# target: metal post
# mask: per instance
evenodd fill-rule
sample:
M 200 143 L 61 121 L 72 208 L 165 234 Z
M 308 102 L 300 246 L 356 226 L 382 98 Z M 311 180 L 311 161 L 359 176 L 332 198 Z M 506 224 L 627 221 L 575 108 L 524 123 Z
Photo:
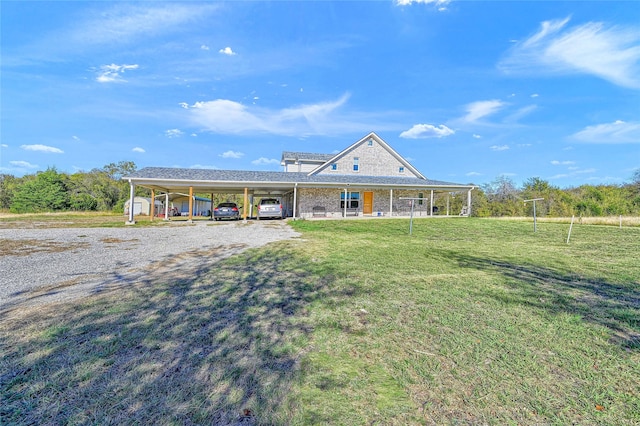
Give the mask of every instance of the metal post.
M 528 202 L 533 202 L 533 208 L 534 226 L 534 232 L 537 232 L 537 224 L 536 205 L 536 201 L 544 200 L 544 198 L 535 198 L 537 199 L 524 200 L 524 204 L 526 204 Z
M 413 218 L 414 210 L 414 199 L 410 200 L 411 206 L 410 223 L 410 235 L 412 235 Z

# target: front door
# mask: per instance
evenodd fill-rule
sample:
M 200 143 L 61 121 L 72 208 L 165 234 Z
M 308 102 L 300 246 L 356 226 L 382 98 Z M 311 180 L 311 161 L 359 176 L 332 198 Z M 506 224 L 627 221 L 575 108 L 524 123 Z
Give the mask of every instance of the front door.
M 363 203 L 363 214 L 372 214 L 373 210 L 373 192 L 364 192 Z

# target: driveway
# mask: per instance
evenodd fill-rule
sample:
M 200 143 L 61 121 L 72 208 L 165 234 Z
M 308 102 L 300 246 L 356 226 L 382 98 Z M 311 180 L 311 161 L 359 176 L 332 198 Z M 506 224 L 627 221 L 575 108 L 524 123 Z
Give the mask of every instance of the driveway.
M 237 222 L 218 224 L 200 222 L 156 227 L 94 228 L 26 229 L 0 229 L 0 311 L 11 310 L 20 306 L 69 300 L 110 289 L 114 289 L 144 280 L 149 273 L 173 275 L 185 266 L 196 264 L 201 268 L 215 263 L 224 258 L 252 247 L 258 247 L 276 241 L 294 238 L 299 235 L 284 221 L 263 222 Z

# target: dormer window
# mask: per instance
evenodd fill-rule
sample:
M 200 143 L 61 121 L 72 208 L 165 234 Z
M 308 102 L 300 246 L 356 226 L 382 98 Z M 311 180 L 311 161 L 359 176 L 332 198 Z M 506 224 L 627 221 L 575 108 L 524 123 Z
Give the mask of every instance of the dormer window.
M 332 163 L 330 167 L 330 168 L 332 171 L 336 171 L 337 169 L 337 163 Z
M 357 172 L 358 170 L 359 172 L 359 159 L 358 157 L 354 157 L 353 160 L 353 171 Z

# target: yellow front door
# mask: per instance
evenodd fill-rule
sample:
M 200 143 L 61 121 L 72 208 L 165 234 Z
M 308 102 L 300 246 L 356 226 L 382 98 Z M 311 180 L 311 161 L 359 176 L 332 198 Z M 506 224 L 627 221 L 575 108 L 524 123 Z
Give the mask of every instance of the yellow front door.
M 363 214 L 372 214 L 373 210 L 373 192 L 364 192 L 363 205 Z

